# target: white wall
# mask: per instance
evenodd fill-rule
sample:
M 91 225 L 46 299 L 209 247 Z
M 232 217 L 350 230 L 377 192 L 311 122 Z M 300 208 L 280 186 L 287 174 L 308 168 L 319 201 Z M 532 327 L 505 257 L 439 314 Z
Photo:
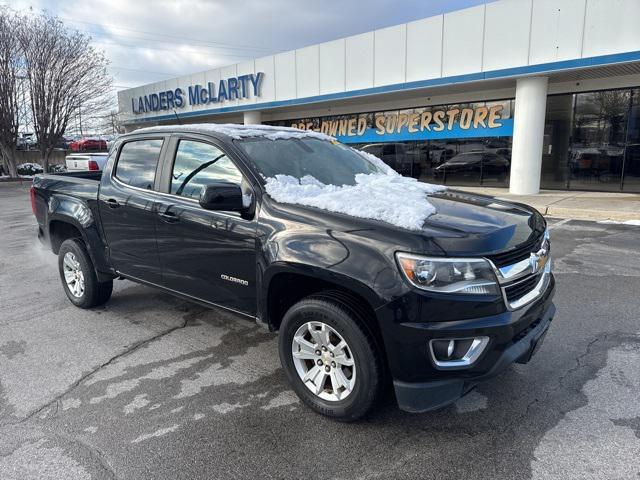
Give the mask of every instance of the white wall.
M 584 19 L 586 0 L 535 0 L 533 4 L 530 43 L 529 64 L 537 64 L 572 59 L 581 57 L 583 34 L 583 23 L 579 19 Z
M 345 58 L 346 50 L 346 42 L 343 38 L 330 42 L 324 43 L 319 45 L 319 54 L 320 70 L 319 74 L 320 82 L 320 94 L 330 94 L 345 91 L 345 83 L 346 75 L 345 70 L 346 62 Z
M 583 46 L 583 56 L 593 56 L 635 50 L 640 50 L 640 1 L 636 0 L 587 0 L 585 23 L 585 36 Z
M 406 81 L 409 82 L 432 78 L 436 78 L 442 76 L 442 33 L 444 16 L 440 15 L 416 21 L 407 24 Z
M 441 75 L 446 77 L 482 71 L 483 34 L 484 24 L 485 6 L 482 5 L 446 14 L 444 16 L 442 42 L 443 40 L 442 52 L 443 66 Z
M 260 97 L 202 106 L 187 106 L 178 113 L 196 110 L 214 110 L 221 107 L 297 99 L 432 79 L 500 70 L 508 68 L 640 50 L 640 0 L 499 0 L 470 8 L 278 54 L 119 92 L 119 106 L 128 119 L 169 115 L 168 111 L 131 115 L 131 98 L 179 86 L 185 90 L 194 83 L 218 82 L 220 78 L 264 71 Z
M 289 100 L 297 97 L 296 92 L 296 58 L 295 51 L 290 51 L 275 55 L 275 100 Z
M 349 91 L 373 87 L 374 63 L 374 32 L 367 33 L 346 38 L 345 68 L 346 78 L 346 90 Z
M 483 70 L 496 70 L 524 65 L 528 63 L 529 43 L 529 36 L 520 34 L 529 30 L 531 19 L 532 0 L 504 0 L 500 2 L 486 4 L 484 32 L 483 55 Z
M 407 27 L 404 23 L 403 25 L 396 26 L 378 30 L 374 32 L 374 85 L 379 86 L 402 83 L 406 80 L 406 53 Z
M 296 75 L 296 94 L 298 98 L 305 97 L 315 96 L 319 95 L 320 85 L 320 78 L 319 73 L 320 69 L 319 54 L 319 45 L 312 46 L 296 50 Z

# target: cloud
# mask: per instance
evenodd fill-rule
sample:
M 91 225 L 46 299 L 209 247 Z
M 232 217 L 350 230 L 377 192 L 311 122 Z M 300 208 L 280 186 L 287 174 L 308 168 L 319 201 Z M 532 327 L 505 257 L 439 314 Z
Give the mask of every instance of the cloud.
M 130 0 L 13 0 L 10 6 L 20 9 L 46 10 L 61 17 L 71 27 L 85 31 L 93 36 L 96 47 L 104 50 L 111 62 L 111 71 L 118 87 L 130 87 L 235 63 L 252 58 L 297 48 L 484 3 L 486 0 L 364 0 L 356 1 L 330 0 L 301 2 L 292 0 L 248 0 L 233 2 L 222 0 L 152 0 L 134 2 Z

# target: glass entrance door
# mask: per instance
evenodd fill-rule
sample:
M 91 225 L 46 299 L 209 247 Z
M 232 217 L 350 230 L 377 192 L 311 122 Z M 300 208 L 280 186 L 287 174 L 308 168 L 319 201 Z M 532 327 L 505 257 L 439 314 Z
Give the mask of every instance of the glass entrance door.
M 622 188 L 624 192 L 633 192 L 640 193 L 640 88 L 631 91 L 631 105 L 627 129 Z

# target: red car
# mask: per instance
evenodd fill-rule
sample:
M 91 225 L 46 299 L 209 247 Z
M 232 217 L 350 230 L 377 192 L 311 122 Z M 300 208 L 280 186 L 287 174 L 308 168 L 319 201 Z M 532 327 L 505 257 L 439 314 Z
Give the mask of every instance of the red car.
M 84 138 L 70 143 L 70 147 L 72 151 L 107 150 L 107 145 L 105 140 L 90 138 Z

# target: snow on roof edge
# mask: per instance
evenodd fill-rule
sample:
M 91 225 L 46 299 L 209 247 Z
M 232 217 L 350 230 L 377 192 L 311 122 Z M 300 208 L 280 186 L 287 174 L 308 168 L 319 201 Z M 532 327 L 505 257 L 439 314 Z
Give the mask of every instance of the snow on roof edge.
M 134 133 L 173 131 L 186 131 L 209 133 L 217 133 L 225 135 L 237 140 L 244 138 L 255 137 L 263 137 L 272 140 L 296 138 L 314 138 L 327 141 L 335 141 L 335 138 L 326 134 L 313 131 L 294 128 L 258 124 L 254 125 L 232 124 L 202 123 L 181 125 L 182 124 L 163 125 L 138 129 Z

